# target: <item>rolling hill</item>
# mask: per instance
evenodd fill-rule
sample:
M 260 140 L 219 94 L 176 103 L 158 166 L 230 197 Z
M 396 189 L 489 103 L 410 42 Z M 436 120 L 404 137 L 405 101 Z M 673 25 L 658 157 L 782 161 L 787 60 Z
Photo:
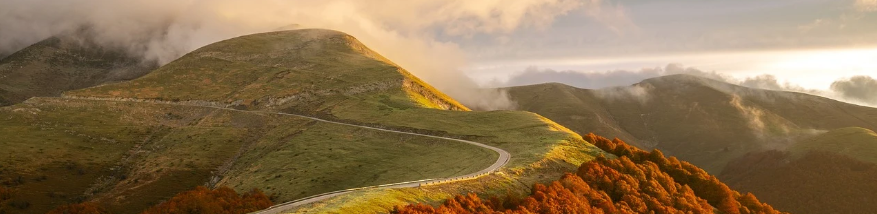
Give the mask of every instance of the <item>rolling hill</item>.
M 877 128 L 877 109 L 844 103 L 829 99 L 800 93 L 754 89 L 730 84 L 710 79 L 686 75 L 673 75 L 645 80 L 632 86 L 592 90 L 576 88 L 554 83 L 509 88 L 509 94 L 518 104 L 520 109 L 537 113 L 553 120 L 581 134 L 592 132 L 600 135 L 617 137 L 643 149 L 659 148 L 667 154 L 693 163 L 714 174 L 720 173 L 728 162 L 749 152 L 787 148 L 799 139 L 818 134 L 820 130 L 829 130 L 853 126 L 871 129 Z
M 877 133 L 868 129 L 857 127 L 849 127 L 832 130 L 827 132 L 813 137 L 802 140 L 791 146 L 788 150 L 795 156 L 801 156 L 811 151 L 823 151 L 836 153 L 866 162 L 877 164 Z
M 123 51 L 103 48 L 87 40 L 79 39 L 83 37 L 74 33 L 67 33 L 43 40 L 5 58 L 0 59 L 0 106 L 12 105 L 33 97 L 59 96 L 64 91 L 79 89 L 106 83 L 133 79 L 143 75 L 154 68 L 154 66 L 144 63 L 138 58 L 130 55 Z
M 820 97 L 798 93 L 752 89 L 703 78 L 684 75 L 674 75 L 645 80 L 632 86 L 593 90 L 581 89 L 559 84 L 544 84 L 510 88 L 510 94 L 523 110 L 529 110 L 545 116 L 580 133 L 594 132 L 636 142 L 635 146 L 645 149 L 655 148 L 705 169 L 738 191 L 754 193 L 760 199 L 781 210 L 796 213 L 863 213 L 875 208 L 862 204 L 873 204 L 873 193 L 877 191 L 870 180 L 874 175 L 874 152 L 877 147 L 877 138 L 872 130 L 877 119 L 877 109 L 844 103 Z
M 0 147 L 7 148 L 0 155 L 0 183 L 16 191 L 11 201 L 24 206 L 8 208 L 17 213 L 42 213 L 58 205 L 83 201 L 97 202 L 115 213 L 136 213 L 176 194 L 199 185 L 231 187 L 242 192 L 257 188 L 274 197 L 276 203 L 331 191 L 412 180 L 449 177 L 471 173 L 491 165 L 497 158 L 496 152 L 459 142 L 350 126 L 358 125 L 476 141 L 503 149 L 511 154 L 510 162 L 498 173 L 473 180 L 398 190 L 372 189 L 350 193 L 358 200 L 326 201 L 319 208 L 329 210 L 341 207 L 354 212 L 386 211 L 397 205 L 438 200 L 442 197 L 476 189 L 486 190 L 516 187 L 526 190 L 530 184 L 552 179 L 551 175 L 572 169 L 602 152 L 571 131 L 534 113 L 519 111 L 473 112 L 364 46 L 347 34 L 328 30 L 309 29 L 249 35 L 207 45 L 138 79 L 65 92 L 61 98 L 38 97 L 19 104 L 0 108 L 0 135 L 13 137 L 0 141 Z M 302 114 L 343 123 L 338 124 L 286 114 Z
M 351 100 L 358 102 L 380 102 L 386 105 L 408 108 L 417 106 L 450 110 L 469 110 L 467 108 L 422 81 L 360 43 L 350 35 L 335 31 L 310 29 L 296 31 L 295 35 L 287 32 L 277 32 L 246 36 L 209 45 L 195 51 L 136 80 L 107 85 L 66 93 L 70 96 L 113 98 L 121 97 L 128 98 L 187 101 L 196 100 L 233 104 L 245 108 L 293 109 L 304 112 L 323 112 Z

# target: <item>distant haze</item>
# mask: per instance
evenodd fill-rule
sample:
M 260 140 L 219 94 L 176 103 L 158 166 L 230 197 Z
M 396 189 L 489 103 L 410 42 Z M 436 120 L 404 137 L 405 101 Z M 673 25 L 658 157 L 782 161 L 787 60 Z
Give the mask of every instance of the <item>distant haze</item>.
M 150 62 L 165 64 L 195 49 L 214 42 L 242 35 L 270 31 L 295 24 L 304 28 L 328 28 L 352 34 L 364 43 L 463 103 L 479 109 L 511 109 L 512 104 L 502 91 L 480 90 L 476 84 L 458 70 L 467 63 L 466 53 L 454 42 L 437 39 L 436 34 L 465 37 L 477 34 L 498 34 L 510 32 L 522 27 L 544 27 L 552 23 L 555 17 L 584 8 L 599 13 L 600 1 L 541 0 L 499 1 L 456 1 L 434 0 L 408 1 L 382 0 L 367 1 L 343 0 L 310 1 L 298 0 L 283 1 L 261 0 L 72 0 L 68 1 L 46 0 L 0 0 L 0 56 L 6 55 L 51 36 L 70 31 L 87 30 L 96 42 L 106 47 L 123 49 Z
M 291 28 L 328 28 L 351 34 L 373 49 L 470 107 L 487 110 L 514 108 L 514 103 L 500 90 L 477 89 L 515 84 L 546 82 L 558 77 L 595 87 L 629 84 L 652 76 L 675 73 L 666 69 L 669 64 L 735 79 L 738 84 L 752 78 L 749 84 L 769 88 L 783 87 L 806 92 L 829 92 L 851 102 L 875 103 L 870 81 L 877 73 L 877 24 L 877 0 L 784 0 L 762 1 L 718 0 L 714 1 L 648 0 L 415 0 L 411 1 L 303 0 L 128 0 L 0 0 L 0 58 L 50 36 L 77 30 L 89 31 L 94 40 L 105 47 L 126 50 L 148 62 L 164 64 L 207 44 L 242 35 Z

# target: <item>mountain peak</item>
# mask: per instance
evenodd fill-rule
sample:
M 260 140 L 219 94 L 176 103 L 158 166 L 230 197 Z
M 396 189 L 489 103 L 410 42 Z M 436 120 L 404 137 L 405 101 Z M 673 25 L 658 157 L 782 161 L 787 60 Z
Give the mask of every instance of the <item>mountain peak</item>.
M 647 83 L 659 85 L 668 84 L 692 84 L 708 86 L 722 86 L 724 87 L 737 86 L 730 83 L 706 77 L 688 74 L 673 74 L 669 75 L 651 78 L 642 81 L 639 83 Z

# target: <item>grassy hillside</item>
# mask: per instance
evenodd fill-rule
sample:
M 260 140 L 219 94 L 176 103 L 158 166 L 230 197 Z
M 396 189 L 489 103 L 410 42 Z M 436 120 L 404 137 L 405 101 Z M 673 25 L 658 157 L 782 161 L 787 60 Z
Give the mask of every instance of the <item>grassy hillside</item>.
M 241 192 L 258 187 L 281 202 L 329 191 L 394 182 L 462 175 L 485 168 L 497 159 L 494 152 L 467 144 L 335 125 L 288 116 L 279 116 L 268 112 L 285 112 L 305 114 L 336 121 L 468 139 L 492 145 L 510 152 L 512 159 L 504 172 L 484 179 L 499 179 L 504 183 L 522 183 L 524 188 L 543 176 L 523 173 L 538 170 L 569 169 L 593 158 L 600 150 L 583 142 L 582 137 L 553 122 L 534 113 L 514 111 L 473 112 L 367 48 L 348 35 L 329 30 L 298 30 L 244 36 L 216 43 L 197 50 L 136 80 L 65 92 L 66 98 L 40 98 L 0 109 L 0 134 L 16 136 L 8 141 L 0 142 L 6 154 L 0 154 L 5 184 L 21 192 L 15 199 L 34 203 L 26 212 L 37 213 L 63 203 L 83 200 L 96 201 L 122 213 L 132 213 L 197 185 L 230 186 Z M 410 193 L 381 198 L 383 204 L 350 202 L 344 206 L 364 210 L 384 210 L 411 200 L 425 201 L 436 200 L 431 188 L 399 190 Z M 226 106 L 259 112 L 219 110 L 205 107 L 173 105 L 177 102 L 196 105 Z M 463 185 L 492 188 L 480 178 L 473 183 L 438 185 L 435 189 Z M 24 155 L 32 153 L 48 155 L 43 157 Z M 99 101 L 82 97 L 112 100 Z
M 631 86 L 593 90 L 576 88 L 554 83 L 510 88 L 509 93 L 522 109 L 537 113 L 581 133 L 593 132 L 602 135 L 618 137 L 644 149 L 658 148 L 668 154 L 693 163 L 712 173 L 720 173 L 728 162 L 749 152 L 773 149 L 784 149 L 800 138 L 810 137 L 814 130 L 827 130 L 853 126 L 877 129 L 877 109 L 848 104 L 820 97 L 798 93 L 762 90 L 743 87 L 709 79 L 685 75 L 673 75 L 646 80 Z
M 806 139 L 800 141 L 789 148 L 789 150 L 794 156 L 799 157 L 810 151 L 824 151 L 831 152 L 857 159 L 861 161 L 873 163 L 877 164 L 877 133 L 868 129 L 856 127 L 849 127 L 834 130 Z
M 143 75 L 155 67 L 141 63 L 138 58 L 129 55 L 122 51 L 112 50 L 102 48 L 85 40 L 79 39 L 76 35 L 68 33 L 47 39 L 26 48 L 0 60 L 0 106 L 11 105 L 25 100 L 31 97 L 44 96 L 58 96 L 64 91 L 84 88 L 110 82 L 133 79 Z
M 136 80 L 67 92 L 67 97 L 131 98 L 174 101 L 203 101 L 227 105 L 242 109 L 254 109 L 305 114 L 333 120 L 419 132 L 470 138 L 494 144 L 512 153 L 513 165 L 521 166 L 541 160 L 564 140 L 577 137 L 565 128 L 533 113 L 517 111 L 471 112 L 466 108 L 360 43 L 354 38 L 341 32 L 317 29 L 306 29 L 249 35 L 212 44 L 197 50 Z
M 346 100 L 381 102 L 392 107 L 413 107 L 417 106 L 456 110 L 468 110 L 467 108 L 433 88 L 363 45 L 350 35 L 335 31 L 314 29 L 267 33 L 245 36 L 216 43 L 199 49 L 134 81 L 113 84 L 67 93 L 71 96 L 114 97 L 171 100 L 205 100 L 237 105 L 248 108 L 285 108 L 294 107 L 311 112 L 322 112 Z
M 40 98 L 30 102 L 0 109 L 0 134 L 7 137 L 0 144 L 5 149 L 0 156 L 3 168 L 0 179 L 19 192 L 14 199 L 30 202 L 31 208 L 19 211 L 26 213 L 41 213 L 62 203 L 80 200 L 98 200 L 119 213 L 132 213 L 197 185 L 212 184 L 226 185 L 239 189 L 259 188 L 277 196 L 279 200 L 288 200 L 335 190 L 436 177 L 447 177 L 474 172 L 490 165 L 496 158 L 495 152 L 466 144 L 324 123 L 295 117 L 239 112 L 206 108 L 140 103 L 71 100 L 54 98 Z

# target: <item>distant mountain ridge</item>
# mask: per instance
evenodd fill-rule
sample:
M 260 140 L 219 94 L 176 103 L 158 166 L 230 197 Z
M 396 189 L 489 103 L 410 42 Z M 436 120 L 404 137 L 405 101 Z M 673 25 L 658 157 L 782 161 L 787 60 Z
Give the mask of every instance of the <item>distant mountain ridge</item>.
M 821 97 L 792 92 L 773 91 L 749 88 L 691 75 L 672 75 L 645 80 L 631 86 L 592 90 L 576 88 L 556 83 L 552 83 L 509 88 L 509 94 L 519 105 L 521 109 L 541 114 L 580 133 L 592 132 L 606 136 L 616 136 L 643 149 L 659 148 L 666 153 L 694 163 L 712 173 L 719 173 L 727 162 L 748 152 L 786 148 L 798 138 L 813 135 L 814 131 L 835 129 L 852 126 L 877 129 L 877 109 L 845 103 Z
M 796 213 L 863 213 L 874 209 L 872 201 L 877 188 L 871 180 L 876 175 L 877 135 L 872 131 L 877 125 L 877 109 L 845 103 L 821 97 L 800 93 L 754 89 L 689 75 L 673 75 L 645 80 L 631 86 L 592 90 L 582 89 L 555 83 L 510 88 L 509 93 L 522 109 L 538 113 L 580 133 L 593 132 L 639 143 L 635 146 L 645 149 L 655 148 L 705 169 L 738 191 L 754 193 L 760 199 L 781 210 Z
M 122 50 L 116 50 L 103 48 L 74 33 L 67 33 L 49 38 L 25 48 L 4 58 L 0 59 L 0 106 L 11 105 L 25 100 L 32 97 L 59 96 L 64 91 L 79 89 L 106 83 L 133 79 L 142 76 L 157 66 L 143 62 L 139 57 L 133 56 Z

